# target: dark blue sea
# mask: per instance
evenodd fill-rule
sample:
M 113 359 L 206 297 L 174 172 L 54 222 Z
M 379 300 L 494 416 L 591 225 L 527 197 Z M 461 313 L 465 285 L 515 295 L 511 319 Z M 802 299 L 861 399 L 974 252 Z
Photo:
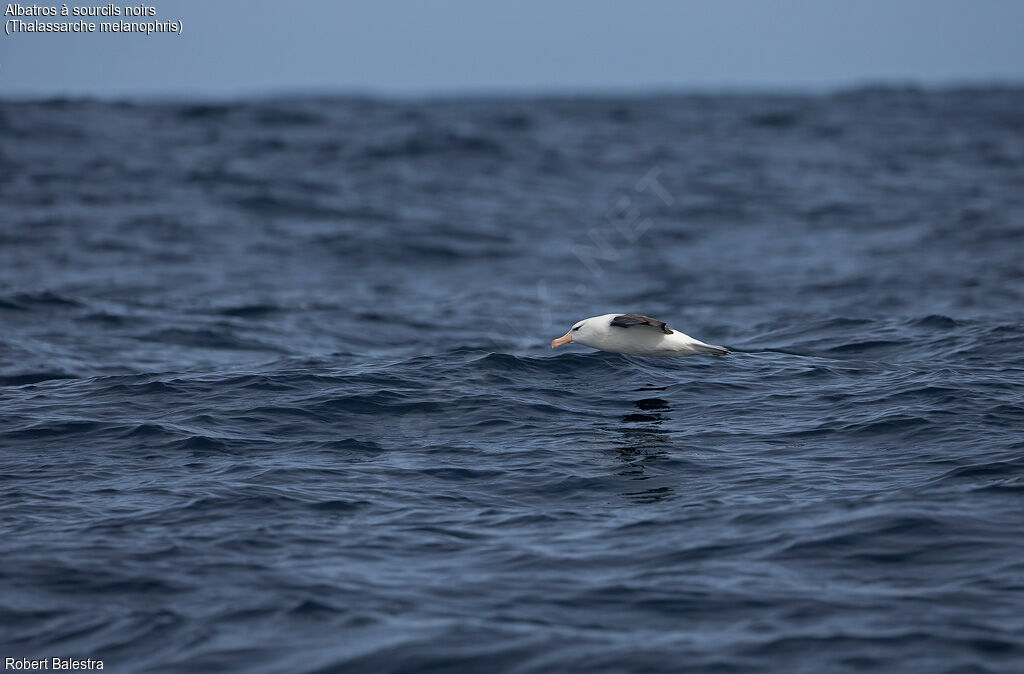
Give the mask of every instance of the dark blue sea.
M 818 95 L 709 95 L 401 100 L 313 97 L 217 102 L 6 101 L 0 112 L 0 657 L 98 659 L 114 672 L 721 672 L 876 672 L 974 674 L 1024 671 L 1024 88 L 869 88 Z M 641 312 L 734 353 L 721 358 L 644 359 L 548 344 L 581 318 L 611 312 Z

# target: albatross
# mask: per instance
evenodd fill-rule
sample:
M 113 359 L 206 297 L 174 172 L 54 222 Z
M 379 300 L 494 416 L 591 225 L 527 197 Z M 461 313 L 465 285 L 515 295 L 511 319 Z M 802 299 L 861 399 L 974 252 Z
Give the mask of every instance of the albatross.
M 669 327 L 666 322 L 636 313 L 621 314 L 606 314 L 585 319 L 578 322 L 563 336 L 551 341 L 551 349 L 569 343 L 577 343 L 604 351 L 651 357 L 679 357 L 702 354 L 726 355 L 731 352 L 725 347 L 707 344 Z

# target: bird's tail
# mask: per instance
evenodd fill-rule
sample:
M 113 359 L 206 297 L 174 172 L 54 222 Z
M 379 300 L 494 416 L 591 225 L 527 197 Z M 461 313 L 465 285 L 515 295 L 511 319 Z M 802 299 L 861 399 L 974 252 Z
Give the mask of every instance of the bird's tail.
M 722 356 L 730 354 L 730 350 L 722 346 L 712 345 L 701 342 L 697 342 L 692 345 L 697 354 L 708 354 Z

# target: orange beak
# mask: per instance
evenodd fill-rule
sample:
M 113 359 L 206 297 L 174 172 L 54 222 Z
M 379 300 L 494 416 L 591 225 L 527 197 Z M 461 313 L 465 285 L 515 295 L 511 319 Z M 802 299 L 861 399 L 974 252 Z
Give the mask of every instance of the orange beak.
M 551 341 L 551 348 L 556 348 L 559 346 L 572 342 L 571 330 L 562 336 L 558 338 Z

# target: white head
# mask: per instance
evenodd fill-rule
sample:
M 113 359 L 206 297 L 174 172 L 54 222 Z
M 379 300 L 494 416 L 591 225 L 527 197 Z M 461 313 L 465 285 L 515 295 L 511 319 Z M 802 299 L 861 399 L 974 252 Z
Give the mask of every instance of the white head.
M 551 348 L 555 348 L 564 344 L 572 342 L 596 348 L 600 348 L 594 343 L 599 340 L 602 329 L 607 327 L 607 320 L 608 316 L 599 316 L 585 319 L 577 322 L 572 327 L 565 335 L 551 341 Z

